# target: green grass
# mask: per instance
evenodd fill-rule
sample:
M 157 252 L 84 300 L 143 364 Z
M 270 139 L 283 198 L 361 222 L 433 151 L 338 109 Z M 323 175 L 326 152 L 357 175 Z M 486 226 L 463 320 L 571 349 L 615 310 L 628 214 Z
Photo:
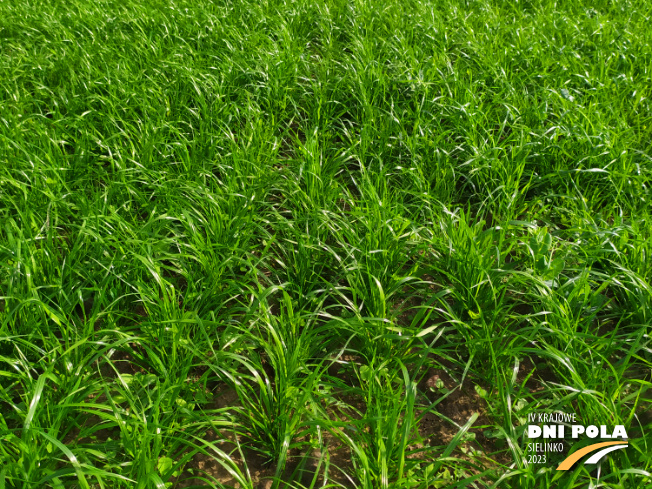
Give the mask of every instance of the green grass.
M 642 488 L 652 486 L 652 261 L 652 4 L 643 0 L 566 0 L 218 1 L 11 0 L 0 3 L 0 488 L 54 488 L 277 487 L 442 488 Z M 527 414 L 558 411 L 575 412 L 582 423 L 626 425 L 631 445 L 592 467 L 579 464 L 566 474 L 554 471 L 561 455 L 544 465 L 525 464 Z

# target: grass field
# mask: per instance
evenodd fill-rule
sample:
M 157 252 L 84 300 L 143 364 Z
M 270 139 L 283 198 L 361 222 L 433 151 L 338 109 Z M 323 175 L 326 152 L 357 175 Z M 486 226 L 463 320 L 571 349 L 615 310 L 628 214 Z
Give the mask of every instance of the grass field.
M 391 2 L 362 0 L 148 0 L 0 0 L 0 488 L 158 488 L 204 487 L 277 488 L 650 488 L 652 481 L 652 3 L 645 0 L 395 0 Z M 568 473 L 554 470 L 572 448 L 566 439 L 564 453 L 548 453 L 546 463 L 528 463 L 528 414 L 574 412 L 583 424 L 625 425 L 630 445 L 593 465 L 576 464 Z

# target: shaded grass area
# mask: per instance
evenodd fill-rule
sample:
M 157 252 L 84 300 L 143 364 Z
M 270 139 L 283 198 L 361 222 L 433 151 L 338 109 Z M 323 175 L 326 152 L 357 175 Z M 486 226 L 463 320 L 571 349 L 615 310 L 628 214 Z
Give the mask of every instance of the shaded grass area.
M 652 6 L 643 1 L 290 1 L 19 1 L 0 5 L 0 487 L 356 487 L 365 488 L 515 487 L 645 487 L 650 484 L 652 270 L 651 139 Z M 599 466 L 578 465 L 568 474 L 554 471 L 564 454 L 550 454 L 547 465 L 527 464 L 525 429 L 528 413 L 573 411 L 584 424 L 626 425 L 630 447 L 608 456 Z

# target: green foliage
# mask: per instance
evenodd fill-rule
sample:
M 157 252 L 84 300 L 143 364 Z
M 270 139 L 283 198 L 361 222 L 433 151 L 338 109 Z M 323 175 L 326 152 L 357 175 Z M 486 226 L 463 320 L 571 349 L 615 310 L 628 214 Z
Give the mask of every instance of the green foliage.
M 18 0 L 0 3 L 0 488 L 258 487 L 270 480 L 274 487 L 438 488 L 443 487 L 646 487 L 650 485 L 652 270 L 652 136 L 652 6 L 643 0 L 552 1 L 424 0 L 377 1 L 75 0 Z M 580 465 L 567 474 L 525 462 L 525 428 L 529 412 L 574 411 L 582 421 L 626 425 L 631 447 L 603 460 L 595 470 Z

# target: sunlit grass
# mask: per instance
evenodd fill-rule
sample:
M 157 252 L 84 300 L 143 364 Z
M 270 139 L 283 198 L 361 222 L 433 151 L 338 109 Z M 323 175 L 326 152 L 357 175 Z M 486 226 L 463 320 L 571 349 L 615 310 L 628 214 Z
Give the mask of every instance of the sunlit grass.
M 419 0 L 387 2 L 302 1 L 21 1 L 0 2 L 0 488 L 325 487 L 395 488 L 488 487 L 538 488 L 645 487 L 650 486 L 652 270 L 652 142 L 652 5 L 641 0 L 575 2 Z M 527 414 L 571 410 L 588 423 L 627 426 L 630 448 L 611 455 L 596 468 L 580 465 L 562 475 L 554 465 L 524 464 Z

